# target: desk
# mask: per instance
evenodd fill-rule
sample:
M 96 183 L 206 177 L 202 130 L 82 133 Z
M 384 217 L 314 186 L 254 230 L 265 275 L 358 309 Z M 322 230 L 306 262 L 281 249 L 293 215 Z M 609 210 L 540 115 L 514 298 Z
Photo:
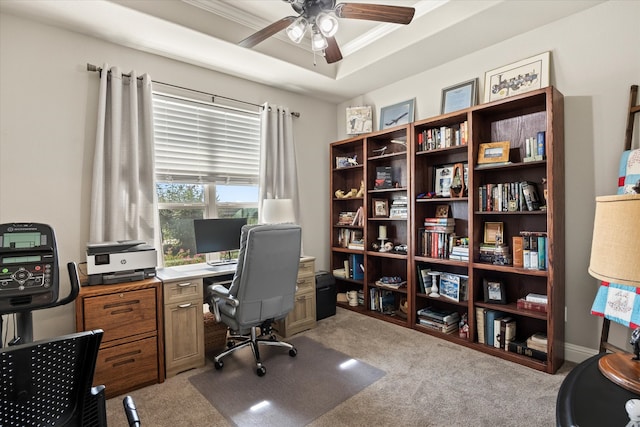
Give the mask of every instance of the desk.
M 157 269 L 157 277 L 163 281 L 164 309 L 164 328 L 165 334 L 164 349 L 166 368 L 166 376 L 170 377 L 187 370 L 203 366 L 205 362 L 204 327 L 203 309 L 204 299 L 203 292 L 206 287 L 204 281 L 213 278 L 219 278 L 225 281 L 232 280 L 237 264 L 227 264 L 214 266 L 202 263 Z
M 627 400 L 640 398 L 639 396 L 613 383 L 601 374 L 598 367 L 598 361 L 605 353 L 601 353 L 590 358 L 575 367 L 567 376 L 563 382 L 558 394 L 556 408 L 556 418 L 558 426 L 578 426 L 582 427 L 597 426 L 625 426 L 629 420 L 625 407 Z
M 204 301 L 204 293 L 208 284 L 219 280 L 223 283 L 232 279 L 236 269 L 236 264 L 226 264 L 213 266 L 202 263 L 157 269 L 157 278 L 163 281 L 166 377 L 169 377 L 186 370 L 203 366 L 205 362 L 203 305 Z M 298 278 L 298 288 L 294 310 L 285 319 L 278 322 L 279 331 L 284 337 L 314 327 L 316 323 L 315 302 L 315 282 L 314 269 L 315 257 L 301 257 Z

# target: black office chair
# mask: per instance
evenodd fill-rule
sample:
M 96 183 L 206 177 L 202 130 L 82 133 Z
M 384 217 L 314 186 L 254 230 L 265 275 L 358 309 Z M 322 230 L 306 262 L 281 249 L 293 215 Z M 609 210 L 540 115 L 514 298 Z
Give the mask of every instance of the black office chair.
M 104 387 L 92 388 L 93 375 L 98 351 L 103 334 L 102 330 L 82 332 L 0 349 L 0 425 L 7 427 L 12 426 L 88 426 L 106 426 Z

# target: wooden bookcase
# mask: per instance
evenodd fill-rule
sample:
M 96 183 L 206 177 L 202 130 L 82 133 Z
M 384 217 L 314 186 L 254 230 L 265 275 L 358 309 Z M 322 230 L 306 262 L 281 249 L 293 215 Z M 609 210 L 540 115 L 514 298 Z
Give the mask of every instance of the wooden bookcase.
M 353 253 L 361 254 L 364 260 L 364 279 L 336 278 L 338 292 L 363 291 L 364 304 L 354 307 L 339 302 L 344 307 L 405 326 L 548 373 L 555 373 L 564 361 L 564 138 L 563 95 L 552 86 L 490 103 L 416 122 L 408 125 L 364 135 L 331 144 L 331 191 L 358 188 L 362 179 L 366 189 L 364 198 L 341 199 L 331 194 L 331 269 L 340 269 Z M 500 236 L 512 256 L 512 238 L 526 231 L 543 233 L 546 238 L 545 269 L 515 267 L 511 264 L 501 265 L 481 261 L 480 250 L 485 239 L 485 223 L 502 223 Z M 524 339 L 537 332 L 545 333 L 548 339 L 546 360 L 540 360 L 478 342 L 478 316 L 485 310 L 496 310 L 516 320 L 516 338 Z M 447 205 L 450 217 L 455 219 L 454 232 L 456 236 L 469 238 L 469 260 L 461 261 L 433 255 L 424 250 L 422 230 L 424 219 L 435 217 L 437 207 Z M 487 211 L 482 209 L 480 187 L 490 184 L 523 182 L 533 183 L 546 210 L 511 210 Z M 431 297 L 420 288 L 419 268 L 468 276 L 468 299 L 460 302 L 442 297 Z M 426 306 L 468 315 L 469 336 L 442 333 L 420 325 L 416 313 Z M 394 292 L 395 313 L 386 315 L 373 310 L 370 294 L 380 277 L 395 275 L 406 278 L 407 286 Z M 435 174 L 463 163 L 465 191 L 455 197 L 432 197 L 439 185 Z M 391 199 L 406 194 L 408 201 L 408 219 L 378 218 L 372 212 L 374 199 Z M 509 162 L 478 166 L 480 143 L 510 141 Z M 444 133 L 449 127 L 453 141 L 460 137 L 460 130 L 466 128 L 464 144 L 441 147 L 427 147 L 426 134 L 436 129 Z M 538 132 L 545 132 L 545 158 L 537 161 L 524 161 L 526 138 L 535 138 Z M 388 238 L 396 245 L 407 244 L 407 254 L 377 252 L 372 246 L 378 237 L 380 225 L 386 225 Z M 548 298 L 547 313 L 518 308 L 516 301 L 529 293 L 546 294 Z M 361 229 L 365 240 L 365 250 L 360 251 L 341 247 L 340 229 Z M 354 210 L 360 206 L 367 212 L 362 226 L 336 226 L 340 212 Z M 376 167 L 392 165 L 392 178 L 398 184 L 389 189 L 375 189 Z M 484 281 L 499 282 L 506 300 L 484 302 Z M 358 166 L 336 168 L 336 157 L 357 155 Z M 390 142 L 402 140 L 406 135 L 407 147 Z M 383 155 L 376 150 L 388 146 Z M 406 319 L 399 306 L 406 307 Z

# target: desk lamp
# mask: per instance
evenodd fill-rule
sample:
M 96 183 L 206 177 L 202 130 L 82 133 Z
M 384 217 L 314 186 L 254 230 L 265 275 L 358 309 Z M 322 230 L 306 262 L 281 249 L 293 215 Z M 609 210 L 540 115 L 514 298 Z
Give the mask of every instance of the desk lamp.
M 624 388 L 640 394 L 640 361 L 638 357 L 640 352 L 637 338 L 640 330 L 640 194 L 597 197 L 594 224 L 589 274 L 602 282 L 592 309 L 592 314 L 601 314 L 609 319 L 636 329 L 632 335 L 631 343 L 634 344 L 634 355 L 623 352 L 604 355 L 599 361 L 599 369 L 605 377 Z
M 268 224 L 296 223 L 293 203 L 293 199 L 264 199 L 262 207 L 262 223 Z

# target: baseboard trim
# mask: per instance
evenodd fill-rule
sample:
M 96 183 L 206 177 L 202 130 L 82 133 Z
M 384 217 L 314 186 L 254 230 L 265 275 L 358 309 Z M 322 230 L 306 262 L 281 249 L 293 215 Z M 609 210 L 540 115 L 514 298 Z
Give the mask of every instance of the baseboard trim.
M 571 362 L 580 363 L 592 356 L 596 355 L 599 351 L 593 349 L 568 343 L 565 343 L 564 349 L 565 355 L 565 360 Z

